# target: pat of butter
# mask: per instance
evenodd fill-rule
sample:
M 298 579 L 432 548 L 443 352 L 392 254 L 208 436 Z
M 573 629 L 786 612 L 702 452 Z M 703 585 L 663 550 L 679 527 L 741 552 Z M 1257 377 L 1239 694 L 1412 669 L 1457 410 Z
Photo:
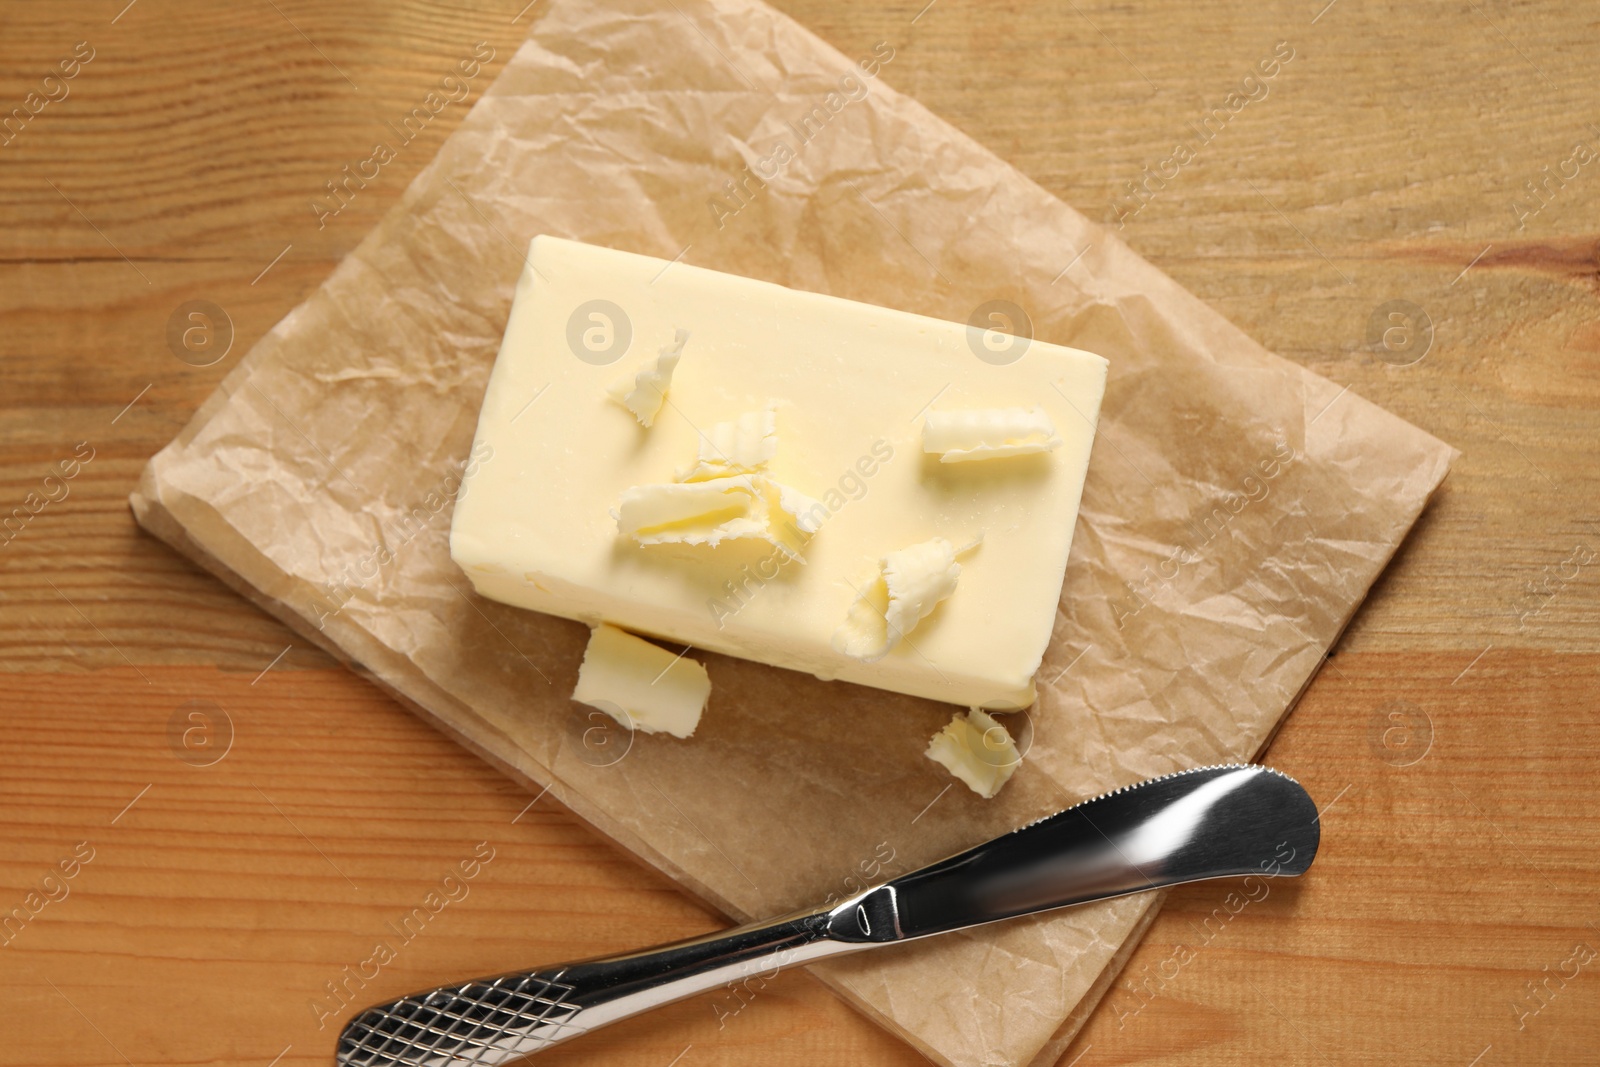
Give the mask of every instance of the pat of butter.
M 970 327 L 541 235 L 533 241 L 482 408 L 475 447 L 491 450 L 464 485 L 453 514 L 451 553 L 482 596 L 594 624 L 605 620 L 641 633 L 793 669 L 964 705 L 1013 708 L 1032 702 L 1034 675 L 1051 635 L 1106 373 L 1099 356 L 1034 340 L 1010 363 L 1000 363 Z M 833 648 L 833 639 L 857 600 L 862 573 L 890 554 L 938 538 L 959 546 L 979 534 L 984 547 L 961 560 L 958 583 L 904 639 L 871 663 Z M 940 411 L 1042 410 L 1061 444 L 1028 460 L 945 464 L 923 453 L 923 416 Z M 647 486 L 683 494 L 720 476 L 778 487 L 779 500 L 731 501 L 722 519 L 698 511 L 706 538 L 642 543 L 618 526 L 626 494 Z M 647 428 L 607 391 L 672 346 L 686 330 L 664 402 Z M 710 537 L 709 527 L 753 516 L 783 536 Z M 696 497 L 674 513 L 690 521 L 705 501 Z
M 925 753 L 928 758 L 942 765 L 977 794 L 987 799 L 993 798 L 1014 773 L 1022 758 L 1008 731 L 993 718 L 980 709 L 972 708 L 966 715 L 958 714 L 931 739 Z
M 623 725 L 647 733 L 664 732 L 680 738 L 692 736 L 710 694 L 710 680 L 703 665 L 604 623 L 594 628 L 581 665 L 573 699 L 606 712 Z

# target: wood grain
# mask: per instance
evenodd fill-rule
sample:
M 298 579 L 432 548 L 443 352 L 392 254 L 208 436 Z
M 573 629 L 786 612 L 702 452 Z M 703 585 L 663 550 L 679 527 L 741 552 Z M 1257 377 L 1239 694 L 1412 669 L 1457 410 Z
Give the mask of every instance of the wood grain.
M 1578 5 L 1480 0 L 1415 8 L 1353 0 L 1305 3 L 885 3 L 785 0 L 779 6 L 851 55 L 887 39 L 898 51 L 886 77 L 1093 218 L 1285 40 L 1295 57 L 1124 226 L 1129 242 L 1272 348 L 1389 407 L 1463 450 L 1451 478 L 1275 743 L 1269 757 L 1324 801 L 1324 850 L 1312 877 L 1231 912 L 1222 885 L 1178 891 L 1062 1064 L 1593 1062 L 1600 1039 L 1600 974 L 1570 964 L 1576 943 L 1600 947 L 1600 793 L 1590 767 L 1600 741 L 1600 557 L 1595 511 L 1600 419 L 1599 160 L 1555 182 L 1576 141 L 1600 147 L 1591 105 L 1600 22 Z M 481 40 L 497 52 L 471 89 L 474 100 L 539 12 L 516 3 L 198 4 L 148 0 L 38 5 L 2 0 L 0 117 L 86 40 L 95 57 L 0 149 L 0 514 L 55 494 L 0 546 L 0 911 L 63 892 L 0 937 L 0 983 L 9 1005 L 0 1065 L 328 1064 L 332 1040 L 311 1005 L 482 841 L 496 856 L 360 994 L 368 1000 L 488 967 L 512 938 L 530 962 L 602 952 L 713 928 L 717 920 L 548 805 L 521 792 L 135 528 L 124 503 L 145 459 L 178 432 L 237 357 L 320 282 L 394 201 L 465 111 L 453 104 L 336 218 L 320 228 L 309 201 Z M 919 1063 L 802 974 L 786 974 L 735 1015 L 692 1001 L 549 1055 L 551 1063 Z M 235 334 L 226 359 L 194 368 L 168 350 L 167 319 L 190 299 L 224 307 Z M 1392 299 L 1422 307 L 1434 325 L 1426 357 L 1405 367 L 1378 358 L 1365 341 L 1371 315 Z M 234 731 L 224 758 L 207 767 L 182 740 L 192 703 Z M 44 479 L 82 441 L 94 455 L 69 482 Z M 94 858 L 58 880 L 80 841 Z

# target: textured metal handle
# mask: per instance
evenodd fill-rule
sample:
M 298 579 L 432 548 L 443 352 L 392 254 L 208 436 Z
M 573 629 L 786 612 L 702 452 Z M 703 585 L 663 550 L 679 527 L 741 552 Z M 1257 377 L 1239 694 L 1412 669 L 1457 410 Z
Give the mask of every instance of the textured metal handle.
M 758 974 L 774 975 L 781 968 L 867 947 L 869 943 L 843 940 L 833 918 L 837 909 L 806 912 L 637 953 L 476 980 L 414 995 L 368 1009 L 351 1020 L 341 1034 L 337 1054 L 338 1067 L 489 1067 L 510 1062 L 609 1023 Z
M 582 1009 L 568 999 L 576 989 L 562 980 L 563 970 L 509 975 L 442 988 L 368 1009 L 350 1021 L 340 1037 L 337 1062 L 343 1067 L 388 1067 L 399 1064 L 432 1067 L 502 1064 L 583 1032 L 573 1021 Z

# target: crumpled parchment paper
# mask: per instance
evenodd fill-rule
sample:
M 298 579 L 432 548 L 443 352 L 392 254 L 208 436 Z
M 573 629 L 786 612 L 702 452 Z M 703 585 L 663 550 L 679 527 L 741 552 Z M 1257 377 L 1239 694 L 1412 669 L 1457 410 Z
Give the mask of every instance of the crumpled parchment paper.
M 150 462 L 132 502 L 140 521 L 515 775 L 540 785 L 597 828 L 738 920 L 841 896 L 1123 783 L 1195 765 L 1254 756 L 1266 742 L 1447 471 L 1453 450 L 1354 394 L 1270 354 L 1121 243 L 890 85 L 896 41 L 847 58 L 758 0 L 622 0 L 597 4 L 552 0 L 524 45 L 388 216 L 312 295 L 257 344 L 181 434 Z M 953 708 L 708 654 L 713 701 L 692 741 L 629 735 L 569 698 L 585 641 L 583 626 L 478 599 L 447 556 L 449 514 L 527 241 L 541 231 L 960 321 L 993 299 L 1020 305 L 1037 337 L 1098 352 L 1112 364 L 1100 426 L 1038 706 L 1009 720 L 1027 759 L 998 800 L 981 802 L 921 754 Z M 814 970 L 846 999 L 942 1064 L 1046 1063 L 1062 1051 L 1155 911 L 1148 894 L 830 962 Z

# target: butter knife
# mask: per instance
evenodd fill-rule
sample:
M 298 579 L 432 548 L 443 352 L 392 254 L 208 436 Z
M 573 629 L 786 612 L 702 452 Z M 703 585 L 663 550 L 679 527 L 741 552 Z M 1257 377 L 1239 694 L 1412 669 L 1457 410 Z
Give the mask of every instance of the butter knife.
M 367 1009 L 345 1025 L 336 1051 L 339 1067 L 486 1067 L 503 1064 L 645 1011 L 757 975 L 770 979 L 785 967 L 1029 914 L 1198 880 L 1249 875 L 1294 877 L 1308 870 L 1319 844 L 1318 810 L 1302 786 L 1278 772 L 1251 764 L 1200 768 L 1147 780 L 1071 807 L 957 855 L 865 890 L 845 901 L 647 950 L 463 982 Z

